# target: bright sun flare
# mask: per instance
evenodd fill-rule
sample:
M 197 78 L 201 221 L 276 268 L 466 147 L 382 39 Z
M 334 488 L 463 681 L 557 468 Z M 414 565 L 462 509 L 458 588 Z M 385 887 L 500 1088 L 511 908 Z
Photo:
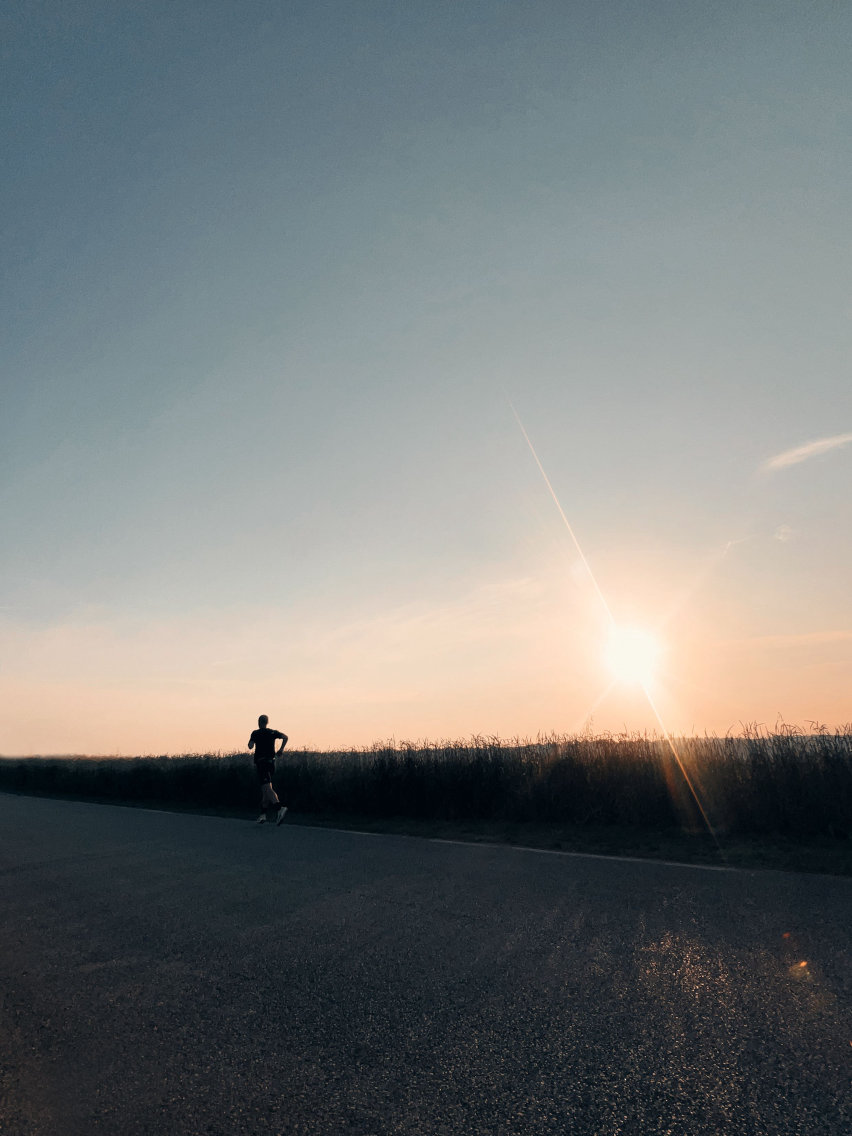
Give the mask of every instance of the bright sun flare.
M 661 645 L 653 635 L 646 631 L 634 628 L 612 627 L 605 653 L 606 661 L 615 679 L 623 683 L 647 686 L 654 680 L 661 651 Z

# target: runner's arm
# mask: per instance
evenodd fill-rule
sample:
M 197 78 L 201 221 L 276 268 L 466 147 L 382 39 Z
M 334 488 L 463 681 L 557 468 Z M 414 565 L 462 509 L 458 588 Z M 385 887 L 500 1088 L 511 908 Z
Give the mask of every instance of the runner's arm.
M 281 740 L 281 745 L 279 749 L 278 753 L 282 753 L 289 739 L 287 735 L 279 732 L 278 736 Z

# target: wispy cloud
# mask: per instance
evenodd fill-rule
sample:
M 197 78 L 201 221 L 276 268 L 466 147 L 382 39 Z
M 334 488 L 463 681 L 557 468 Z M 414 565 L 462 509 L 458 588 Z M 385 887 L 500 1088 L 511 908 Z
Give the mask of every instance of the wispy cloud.
M 800 446 L 782 452 L 770 458 L 761 465 L 761 470 L 765 472 L 771 472 L 806 461 L 852 442 L 852 432 L 845 433 L 811 441 Z

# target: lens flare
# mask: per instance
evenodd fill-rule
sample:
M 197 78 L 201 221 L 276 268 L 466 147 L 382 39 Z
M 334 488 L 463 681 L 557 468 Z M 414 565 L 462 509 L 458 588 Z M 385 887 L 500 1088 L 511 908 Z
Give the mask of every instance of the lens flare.
M 652 685 L 661 651 L 660 643 L 648 631 L 618 629 L 610 608 L 531 441 L 511 401 L 510 407 L 530 451 L 551 495 L 584 567 L 594 586 L 607 617 L 610 629 L 609 658 L 615 677 L 606 692 L 598 700 L 598 704 L 618 679 L 641 687 L 658 722 L 666 743 L 674 758 L 707 829 L 713 839 L 721 859 L 726 858 L 718 837 L 691 777 L 663 720 L 652 694 Z

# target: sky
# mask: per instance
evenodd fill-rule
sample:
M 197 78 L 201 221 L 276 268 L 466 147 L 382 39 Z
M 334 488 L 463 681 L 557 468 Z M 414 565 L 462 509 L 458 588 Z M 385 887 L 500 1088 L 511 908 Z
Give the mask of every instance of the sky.
M 835 2 L 704 0 L 434 0 L 418 5 L 379 0 L 100 2 L 93 0 L 9 0 L 2 15 L 0 426 L 0 753 L 154 753 L 241 749 L 260 712 L 301 747 L 365 746 L 376 740 L 665 729 L 679 733 L 736 730 L 746 723 L 850 722 L 852 397 L 851 377 L 852 8 Z M 660 645 L 659 665 L 644 685 L 613 680 L 604 652 L 612 625 L 649 631 Z

